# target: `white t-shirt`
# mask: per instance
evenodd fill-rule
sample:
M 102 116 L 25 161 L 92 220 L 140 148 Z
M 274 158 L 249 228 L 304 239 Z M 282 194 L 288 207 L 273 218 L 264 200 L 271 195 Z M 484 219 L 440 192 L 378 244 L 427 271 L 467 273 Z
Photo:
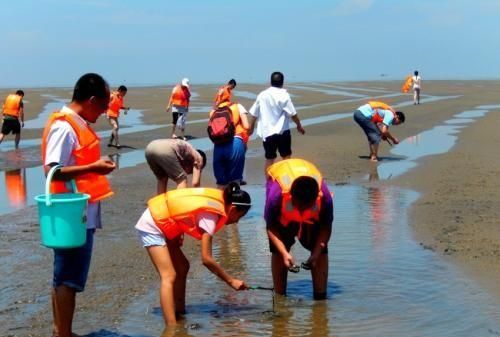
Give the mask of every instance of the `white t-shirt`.
M 420 89 L 421 81 L 421 77 L 419 76 L 414 76 L 412 77 L 413 81 L 413 88 L 416 89 Z
M 57 163 L 64 166 L 70 166 L 75 165 L 75 159 L 72 153 L 79 145 L 76 133 L 68 122 L 61 120 L 56 120 L 51 127 L 47 139 L 45 160 L 44 165 L 48 165 L 53 163 Z M 102 228 L 100 209 L 100 202 L 89 202 L 87 208 L 87 229 Z M 68 107 L 64 106 L 60 111 L 63 112 L 74 113 L 78 118 L 82 118 Z M 69 189 L 71 190 L 71 184 L 68 184 Z
M 163 234 L 156 224 L 148 207 L 143 213 L 136 225 L 135 228 L 140 231 L 149 233 L 154 234 L 163 235 Z M 211 236 L 215 235 L 215 231 L 218 220 L 218 215 L 208 212 L 202 212 L 197 215 L 196 219 L 198 226 Z
M 269 136 L 276 134 L 280 134 L 289 129 L 289 121 L 291 117 L 297 114 L 289 94 L 286 89 L 274 87 L 270 87 L 259 94 L 255 102 L 248 112 L 258 120 L 257 131 L 257 135 L 264 140 Z

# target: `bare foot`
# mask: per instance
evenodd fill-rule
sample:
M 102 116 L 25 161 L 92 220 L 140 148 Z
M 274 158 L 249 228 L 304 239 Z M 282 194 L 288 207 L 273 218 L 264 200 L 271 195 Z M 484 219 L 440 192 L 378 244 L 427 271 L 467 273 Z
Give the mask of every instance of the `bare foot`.
M 372 156 L 370 159 L 370 161 L 374 162 L 378 162 L 378 158 L 376 156 Z

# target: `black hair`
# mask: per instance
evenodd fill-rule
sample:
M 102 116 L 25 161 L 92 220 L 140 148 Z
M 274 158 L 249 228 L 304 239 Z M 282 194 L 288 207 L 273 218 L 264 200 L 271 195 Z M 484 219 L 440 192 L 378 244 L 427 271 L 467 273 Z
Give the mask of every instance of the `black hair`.
M 126 86 L 122 85 L 120 87 L 119 85 L 118 91 L 127 92 L 128 90 Z
M 241 189 L 238 183 L 234 182 L 230 182 L 225 188 L 223 192 L 223 197 L 226 205 L 231 204 L 235 206 L 237 210 L 243 212 L 243 217 L 251 207 L 251 199 L 249 194 L 245 191 Z
M 284 77 L 283 73 L 279 72 L 273 72 L 271 75 L 271 86 L 281 88 L 283 85 L 284 81 Z
M 419 72 L 418 71 L 414 71 L 414 75 L 417 76 L 418 76 Z
M 197 149 L 197 152 L 201 155 L 202 159 L 202 167 L 203 169 L 206 165 L 207 159 L 205 152 L 199 149 Z
M 95 73 L 87 73 L 79 78 L 75 85 L 73 95 L 72 101 L 77 102 L 83 102 L 94 96 L 101 99 L 109 98 L 109 87 L 107 83 L 103 78 L 103 77 Z
M 16 95 L 20 96 L 24 96 L 24 91 L 22 90 L 17 90 L 16 93 Z
M 314 178 L 307 176 L 302 176 L 295 179 L 291 186 L 290 192 L 292 196 L 292 200 L 295 201 L 301 205 L 308 205 L 314 202 L 318 196 L 319 192 L 319 187 L 317 182 Z
M 235 80 L 235 79 L 230 79 L 228 82 L 229 85 L 233 85 L 235 88 L 237 84 Z
M 396 111 L 396 113 L 395 113 L 398 118 L 400 121 L 400 123 L 404 123 L 405 121 L 405 116 L 403 112 L 401 111 Z

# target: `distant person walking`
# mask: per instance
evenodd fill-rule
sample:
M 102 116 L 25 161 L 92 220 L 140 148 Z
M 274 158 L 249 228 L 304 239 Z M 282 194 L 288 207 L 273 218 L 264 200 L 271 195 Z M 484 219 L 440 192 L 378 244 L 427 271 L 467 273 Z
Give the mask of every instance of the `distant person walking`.
M 23 102 L 24 92 L 21 90 L 17 90 L 15 94 L 9 94 L 5 100 L 3 106 L 3 121 L 0 136 L 0 144 L 1 144 L 5 136 L 12 132 L 15 137 L 15 148 L 18 149 L 20 141 L 21 135 L 21 128 L 24 127 L 24 106 Z
M 226 102 L 232 102 L 232 89 L 233 91 L 237 84 L 234 79 L 232 79 L 228 81 L 227 85 L 225 85 L 219 88 L 215 97 L 213 107 L 215 110 L 221 103 Z
M 72 337 L 72 325 L 75 308 L 76 293 L 83 292 L 87 279 L 92 255 L 94 234 L 97 228 L 101 228 L 101 212 L 100 201 L 113 194 L 108 181 L 105 176 L 116 168 L 112 161 L 101 159 L 100 151 L 99 138 L 88 124 L 95 123 L 99 116 L 107 111 L 110 96 L 108 84 L 100 75 L 89 73 L 81 77 L 76 83 L 71 103 L 51 115 L 44 129 L 42 139 L 42 159 L 46 174 L 55 164 L 64 166 L 54 175 L 56 180 L 52 182 L 52 191 L 56 193 L 65 193 L 69 191 L 67 184 L 68 180 L 74 179 L 79 192 L 89 194 L 90 199 L 86 209 L 87 228 L 86 241 L 82 247 L 67 249 L 54 249 L 52 307 L 54 320 L 52 336 L 63 337 Z
M 226 132 L 232 132 L 227 139 L 217 142 L 209 131 L 209 135 L 214 142 L 213 166 L 214 174 L 218 187 L 222 189 L 231 182 L 236 182 L 242 185 L 246 151 L 249 138 L 248 132 L 249 126 L 247 110 L 240 104 L 228 101 L 222 101 L 215 110 L 210 111 L 210 122 L 214 114 L 218 114 L 223 119 L 222 123 L 226 122 L 231 130 Z M 222 125 L 214 121 L 215 124 Z
M 418 71 L 414 71 L 414 76 L 412 77 L 414 96 L 414 105 L 420 104 L 421 83 L 422 80 L 420 76 Z
M 166 112 L 172 111 L 172 138 L 180 138 L 186 140 L 184 133 L 185 129 L 186 120 L 190 102 L 190 96 L 191 96 L 188 78 L 183 78 L 181 83 L 176 85 L 173 90 L 166 108 Z M 180 129 L 179 130 L 179 137 L 176 133 L 176 128 Z
M 378 161 L 378 149 L 381 140 L 391 140 L 394 144 L 398 144 L 400 141 L 389 132 L 389 125 L 398 125 L 405 122 L 405 115 L 400 111 L 396 111 L 391 107 L 383 102 L 371 101 L 356 110 L 353 117 L 356 123 L 362 128 L 366 135 L 368 140 L 370 152 L 370 161 Z
M 201 173 L 206 164 L 206 156 L 204 152 L 200 150 L 196 150 L 193 146 L 186 141 L 178 139 L 160 139 L 152 141 L 148 144 L 145 150 L 145 156 L 147 162 L 157 179 L 157 194 L 165 193 L 167 190 L 168 179 L 174 180 L 178 188 L 184 188 L 188 187 L 187 174 L 193 174 L 191 187 L 199 187 L 201 182 Z
M 124 98 L 127 93 L 127 87 L 121 85 L 117 90 L 111 93 L 110 98 L 110 102 L 108 107 L 107 114 L 108 121 L 112 129 L 112 133 L 109 141 L 108 146 L 115 146 L 120 149 L 119 136 L 118 137 L 119 124 L 118 119 L 120 115 L 120 110 L 124 110 L 125 115 L 130 108 L 124 106 Z
M 255 127 L 255 123 L 257 123 L 257 135 L 263 139 L 263 145 L 265 152 L 265 172 L 267 172 L 268 167 L 273 164 L 277 156 L 277 150 L 283 159 L 290 158 L 292 153 L 291 146 L 291 136 L 289 128 L 289 120 L 292 119 L 296 124 L 298 132 L 304 135 L 305 131 L 302 126 L 289 94 L 283 87 L 284 81 L 284 75 L 280 72 L 272 72 L 270 81 L 272 86 L 258 94 L 255 102 L 249 111 L 249 121 L 250 125 L 249 134 L 252 134 Z

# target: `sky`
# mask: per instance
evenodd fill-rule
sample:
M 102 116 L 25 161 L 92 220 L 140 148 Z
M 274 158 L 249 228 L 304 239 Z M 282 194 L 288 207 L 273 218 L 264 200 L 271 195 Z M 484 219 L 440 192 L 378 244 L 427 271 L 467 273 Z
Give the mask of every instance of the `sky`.
M 87 72 L 96 72 L 104 76 L 111 85 L 157 85 L 174 83 L 187 76 L 192 83 L 224 83 L 232 77 L 239 82 L 267 83 L 271 72 L 278 70 L 284 72 L 286 81 L 346 81 L 388 79 L 400 79 L 417 69 L 424 79 L 500 79 L 500 0 L 259 0 L 243 1 L 197 0 L 172 1 L 164 0 L 17 0 L 3 6 L 0 24 L 0 88 L 59 86 L 72 86 L 81 75 Z

